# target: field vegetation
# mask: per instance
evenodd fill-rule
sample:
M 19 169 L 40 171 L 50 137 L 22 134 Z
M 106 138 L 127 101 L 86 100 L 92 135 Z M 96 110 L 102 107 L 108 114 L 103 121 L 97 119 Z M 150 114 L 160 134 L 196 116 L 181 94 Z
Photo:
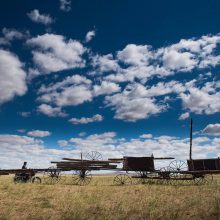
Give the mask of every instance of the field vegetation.
M 27 183 L 14 184 L 12 181 L 12 176 L 0 176 L 0 219 L 28 219 L 26 220 L 35 219 L 51 219 L 55 220 L 70 219 L 98 219 L 102 220 L 117 219 L 183 219 L 207 219 L 220 220 L 220 178 L 215 177 L 213 184 L 197 186 L 196 185 L 182 186 L 161 185 L 149 184 L 151 185 L 141 184 L 135 185 L 113 186 L 113 176 L 95 176 L 89 186 L 77 186 L 66 183 L 60 183 L 56 185 L 36 184 Z

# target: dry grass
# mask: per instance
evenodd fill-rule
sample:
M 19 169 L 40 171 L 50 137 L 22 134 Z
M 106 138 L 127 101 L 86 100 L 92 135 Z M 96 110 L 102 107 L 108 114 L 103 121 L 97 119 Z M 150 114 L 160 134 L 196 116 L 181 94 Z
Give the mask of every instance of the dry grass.
M 14 184 L 11 177 L 2 176 L 0 179 L 0 219 L 67 219 L 98 219 L 102 220 L 107 219 L 185 219 L 220 219 L 220 180 L 216 177 L 213 185 L 201 186 L 184 186 L 154 185 L 144 185 L 112 186 L 113 177 L 109 176 L 103 177 L 94 177 L 92 183 L 88 186 L 82 187 L 78 186 L 58 184 L 59 185 L 50 185 L 18 184 Z

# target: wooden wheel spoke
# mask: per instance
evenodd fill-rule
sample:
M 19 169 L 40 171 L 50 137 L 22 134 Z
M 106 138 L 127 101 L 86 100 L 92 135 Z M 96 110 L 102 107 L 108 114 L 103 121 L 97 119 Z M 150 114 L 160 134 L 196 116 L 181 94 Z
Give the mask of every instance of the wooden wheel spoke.
M 76 182 L 76 185 L 78 185 L 78 183 L 79 183 L 83 180 L 79 177 Z
M 92 151 L 86 155 L 86 159 L 91 160 L 102 160 L 102 156 L 99 152 L 93 151 Z
M 78 185 L 78 183 L 82 180 L 79 178 L 77 178 L 74 183 L 77 185 Z
M 213 180 L 213 175 L 211 174 L 195 174 L 193 180 L 194 178 L 194 183 L 197 184 L 211 184 Z M 197 169 L 198 171 L 203 170 L 210 170 L 205 167 L 198 167 Z
M 49 167 L 47 171 L 44 172 L 43 179 L 46 184 L 54 184 L 58 183 L 61 179 L 62 176 L 61 171 L 55 169 L 57 168 L 54 167 Z
M 117 182 L 121 182 L 121 180 L 117 175 L 115 178 Z
M 88 185 L 90 182 L 92 178 L 90 170 L 78 170 L 80 171 L 75 171 L 72 177 L 73 179 L 73 184 L 78 185 Z
M 94 160 L 96 153 L 92 151 L 91 158 L 93 158 L 93 160 Z
M 127 175 L 123 174 L 118 174 L 120 175 L 115 176 L 114 180 L 114 184 L 120 185 L 124 185 L 132 183 L 131 182 L 131 177 Z

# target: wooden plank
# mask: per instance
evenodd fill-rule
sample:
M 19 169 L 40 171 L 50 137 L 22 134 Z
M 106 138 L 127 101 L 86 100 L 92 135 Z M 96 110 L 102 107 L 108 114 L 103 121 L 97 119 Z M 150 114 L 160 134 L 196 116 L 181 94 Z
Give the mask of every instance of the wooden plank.
M 121 162 L 124 161 L 124 158 L 108 158 L 108 162 L 109 161 Z
M 157 160 L 165 160 L 169 159 L 167 160 L 171 159 L 175 159 L 176 158 L 170 157 L 164 157 L 158 158 L 160 157 L 156 158 L 155 157 L 152 159 Z
M 73 161 L 83 162 L 81 161 L 85 162 L 98 163 L 113 163 L 112 161 L 108 160 L 85 160 L 70 158 L 62 158 L 62 160 Z M 114 162 L 115 163 L 118 163 L 116 162 L 118 161 Z
M 86 164 L 91 165 L 89 164 L 94 165 L 95 164 L 104 165 L 108 165 L 111 163 L 106 162 L 98 163 L 100 162 L 95 162 L 81 161 L 82 162 L 76 161 L 53 161 L 50 163 L 57 164 Z
M 77 166 L 71 165 L 73 166 L 69 165 L 70 166 L 60 164 L 56 166 L 59 167 L 86 167 L 84 168 L 89 167 L 98 167 L 103 168 L 108 167 L 106 168 L 111 168 L 118 167 L 116 165 L 114 166 L 115 165 L 109 166 L 98 166 L 100 165 L 94 166 Z
M 119 162 L 120 161 L 121 162 L 125 160 L 125 158 L 108 158 L 109 161 L 118 161 Z M 172 157 L 160 157 L 156 158 L 158 157 L 153 157 L 153 159 L 158 160 L 172 159 L 176 159 Z M 138 156 L 137 158 L 139 158 Z

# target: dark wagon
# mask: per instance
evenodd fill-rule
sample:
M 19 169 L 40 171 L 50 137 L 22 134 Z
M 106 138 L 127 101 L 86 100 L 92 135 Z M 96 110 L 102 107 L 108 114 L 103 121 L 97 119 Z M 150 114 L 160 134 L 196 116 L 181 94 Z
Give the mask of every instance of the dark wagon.
M 154 157 L 124 157 L 123 166 L 123 170 L 128 171 L 138 171 L 147 172 L 151 172 L 155 171 L 154 161 Z
M 125 173 L 118 174 L 114 179 L 114 184 L 119 185 L 131 184 L 132 182 L 139 183 L 146 183 L 146 182 L 164 179 L 163 176 L 162 176 L 157 173 L 161 171 L 160 170 L 156 170 L 155 167 L 154 161 L 156 160 L 160 160 L 175 159 L 171 157 L 160 158 L 156 158 L 152 155 L 151 157 L 123 157 L 123 159 L 120 159 L 123 163 L 122 171 L 126 171 L 126 175 Z M 113 159 L 108 159 L 111 160 Z
M 187 160 L 188 167 L 189 171 L 206 170 L 220 170 L 220 158 L 213 158 L 209 159 L 195 159 Z

